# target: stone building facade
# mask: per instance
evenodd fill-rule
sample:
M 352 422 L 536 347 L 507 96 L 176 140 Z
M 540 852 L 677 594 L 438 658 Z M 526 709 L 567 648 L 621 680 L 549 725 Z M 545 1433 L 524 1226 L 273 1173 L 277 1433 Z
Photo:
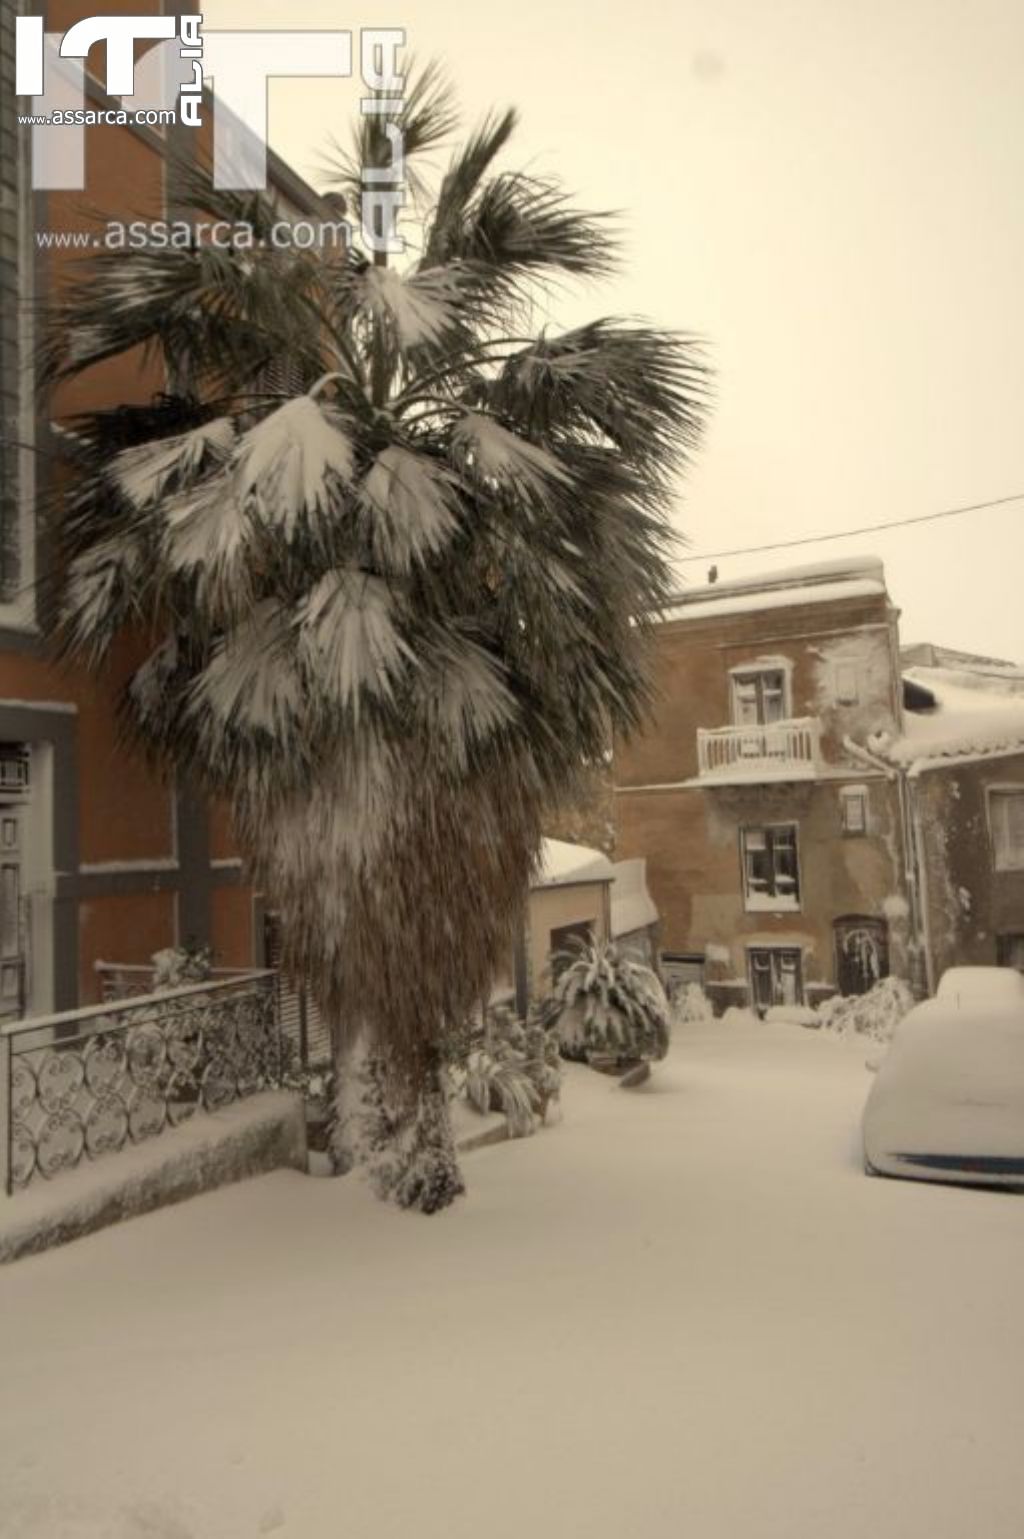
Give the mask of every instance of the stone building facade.
M 616 853 L 619 857 L 646 856 L 649 886 L 660 915 L 660 957 L 668 978 L 701 980 L 716 1004 L 813 1004 L 834 991 L 859 992 L 890 970 L 909 975 L 913 969 L 914 929 L 906 869 L 904 816 L 899 779 L 866 748 L 872 738 L 895 739 L 903 729 L 896 612 L 888 596 L 880 562 L 838 563 L 708 587 L 685 594 L 658 625 L 654 641 L 658 701 L 648 730 L 615 752 Z

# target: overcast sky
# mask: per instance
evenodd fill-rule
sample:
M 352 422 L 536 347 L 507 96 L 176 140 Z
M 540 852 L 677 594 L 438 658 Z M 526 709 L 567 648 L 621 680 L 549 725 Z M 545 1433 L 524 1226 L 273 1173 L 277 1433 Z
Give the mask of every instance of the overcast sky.
M 523 120 L 509 163 L 559 174 L 585 206 L 622 210 L 626 264 L 619 278 L 551 308 L 555 324 L 599 314 L 635 314 L 706 336 L 718 377 L 716 410 L 703 452 L 682 490 L 676 521 L 698 553 L 841 530 L 1024 491 L 1024 3 L 1020 0 L 671 0 L 523 0 L 502 7 L 443 0 L 204 0 L 206 28 L 401 26 L 418 58 L 443 60 L 459 89 L 469 122 L 493 105 L 517 105 Z M 924 640 L 1024 660 L 1024 508 L 1024 502 L 908 530 L 717 562 L 722 578 L 778 566 L 873 553 L 884 558 L 905 641 Z M 357 110 L 359 85 L 353 81 L 277 83 L 271 98 L 271 141 L 315 184 L 324 144 Z M 704 581 L 706 561 L 683 567 L 691 581 Z

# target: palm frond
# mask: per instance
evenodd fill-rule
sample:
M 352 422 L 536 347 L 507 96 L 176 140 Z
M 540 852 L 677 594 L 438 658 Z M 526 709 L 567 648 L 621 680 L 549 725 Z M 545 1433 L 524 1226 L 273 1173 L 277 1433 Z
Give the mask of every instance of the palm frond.
M 326 167 L 328 183 L 347 193 L 357 208 L 364 188 L 366 170 L 391 168 L 394 158 L 394 144 L 388 133 L 389 126 L 400 131 L 401 152 L 405 161 L 404 180 L 415 198 L 423 195 L 427 186 L 417 163 L 448 140 L 457 126 L 459 118 L 452 86 L 440 64 L 433 60 L 421 69 L 411 58 L 404 66 L 406 82 L 400 109 L 388 112 L 363 112 L 357 121 L 351 149 L 345 150 L 336 145 Z M 366 94 L 371 98 L 392 99 L 392 93 L 374 90 Z
M 422 260 L 424 268 L 445 262 L 451 258 L 453 244 L 465 229 L 471 201 L 478 192 L 482 179 L 511 137 L 518 119 L 514 108 L 488 115 L 455 156 L 441 184 L 436 203 L 427 222 L 429 231 Z

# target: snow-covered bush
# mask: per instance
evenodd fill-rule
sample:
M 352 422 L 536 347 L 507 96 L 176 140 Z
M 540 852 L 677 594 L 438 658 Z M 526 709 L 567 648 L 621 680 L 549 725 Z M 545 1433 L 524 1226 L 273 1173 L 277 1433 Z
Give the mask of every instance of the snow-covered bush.
M 854 996 L 837 996 L 824 1002 L 818 1010 L 821 1027 L 840 1034 L 858 1033 L 880 1042 L 888 1042 L 897 1024 L 915 1003 L 911 990 L 903 980 L 896 977 L 887 977 L 879 981 L 865 994 Z
M 512 1137 L 528 1136 L 536 1130 L 538 1118 L 544 1122 L 550 1103 L 558 1099 L 561 1078 L 557 1037 L 555 1032 L 536 1019 L 523 1023 L 507 1012 L 499 1012 L 492 1018 L 485 1043 L 471 1050 L 466 1058 L 464 1086 L 467 1102 L 482 1115 L 497 1109 L 505 1113 Z
M 571 1053 L 584 1053 L 589 1061 L 596 1057 L 610 1058 L 621 1067 L 663 1058 L 668 1050 L 671 1011 L 662 984 L 651 968 L 623 953 L 614 945 L 581 944 L 553 959 L 565 964 L 544 1007 L 545 1021 L 556 1026 L 561 1045 Z
M 153 974 L 152 987 L 155 992 L 184 986 L 209 979 L 212 972 L 212 955 L 210 946 L 179 946 L 165 948 L 152 954 Z
M 692 982 L 675 990 L 671 1002 L 673 1023 L 679 1025 L 713 1019 L 714 1013 L 711 1003 L 700 984 Z

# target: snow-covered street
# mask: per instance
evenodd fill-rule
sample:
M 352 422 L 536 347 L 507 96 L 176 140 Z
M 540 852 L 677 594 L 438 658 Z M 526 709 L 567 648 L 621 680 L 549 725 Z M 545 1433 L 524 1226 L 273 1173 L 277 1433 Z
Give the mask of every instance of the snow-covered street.
M 433 1220 L 383 1207 L 357 1184 L 278 1172 L 126 1224 L 0 1272 L 3 1333 L 0 1450 L 3 1539 L 236 1539 L 267 1534 L 289 1539 L 511 1539 L 511 1535 L 723 1539 L 1018 1539 L 1024 1527 L 1020 1431 L 1024 1418 L 1024 1205 L 1013 1196 L 865 1179 L 860 1170 L 859 1123 L 871 1044 L 752 1021 L 679 1028 L 671 1056 L 645 1090 L 630 1093 L 583 1069 L 569 1069 L 563 1123 L 528 1140 L 483 1150 L 465 1160 L 470 1196 Z

